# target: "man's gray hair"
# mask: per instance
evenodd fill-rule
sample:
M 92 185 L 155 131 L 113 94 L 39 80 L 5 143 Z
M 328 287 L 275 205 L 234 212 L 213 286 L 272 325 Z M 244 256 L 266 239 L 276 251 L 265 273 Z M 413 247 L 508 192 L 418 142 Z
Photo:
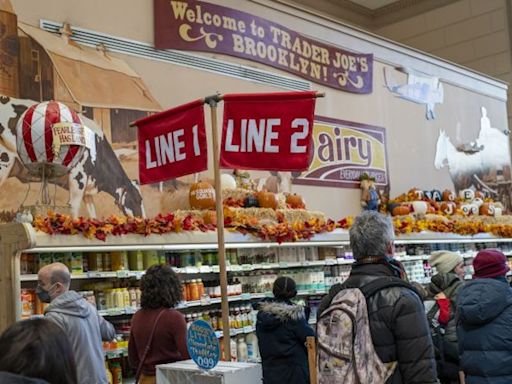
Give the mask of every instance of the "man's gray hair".
M 379 257 L 385 257 L 388 250 L 388 246 L 394 239 L 394 231 L 392 221 L 389 217 L 374 211 L 365 211 L 355 218 L 354 222 L 349 231 L 350 239 L 350 244 L 355 260 L 370 256 Z

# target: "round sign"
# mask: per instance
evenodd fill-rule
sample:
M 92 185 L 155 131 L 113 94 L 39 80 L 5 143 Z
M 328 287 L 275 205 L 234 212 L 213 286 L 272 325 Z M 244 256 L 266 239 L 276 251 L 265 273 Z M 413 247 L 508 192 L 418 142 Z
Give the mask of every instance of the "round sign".
M 189 354 L 196 364 L 202 369 L 207 370 L 214 368 L 220 360 L 220 347 L 219 342 L 210 324 L 203 320 L 195 320 L 190 326 L 187 332 L 187 347 Z

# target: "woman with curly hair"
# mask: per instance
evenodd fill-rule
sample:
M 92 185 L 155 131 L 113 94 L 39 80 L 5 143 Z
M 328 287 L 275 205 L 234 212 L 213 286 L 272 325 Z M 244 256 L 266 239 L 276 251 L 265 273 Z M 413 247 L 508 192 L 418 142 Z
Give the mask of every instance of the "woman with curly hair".
M 187 327 L 184 315 L 174 308 L 182 299 L 181 285 L 177 275 L 169 265 L 155 265 L 149 268 L 141 280 L 141 309 L 132 317 L 129 345 L 129 358 L 131 366 L 137 370 L 138 382 L 142 384 L 151 384 L 156 383 L 155 372 L 155 365 L 190 359 L 187 349 L 186 340 Z

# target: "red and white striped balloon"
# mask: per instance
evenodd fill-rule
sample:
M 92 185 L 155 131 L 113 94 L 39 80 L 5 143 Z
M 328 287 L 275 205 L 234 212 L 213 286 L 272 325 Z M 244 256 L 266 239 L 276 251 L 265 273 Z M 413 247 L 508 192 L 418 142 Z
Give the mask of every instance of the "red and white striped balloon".
M 77 113 L 64 104 L 56 101 L 46 101 L 29 107 L 22 115 L 17 124 L 17 148 L 20 159 L 27 169 L 33 173 L 40 174 L 43 167 L 51 171 L 52 175 L 57 175 L 65 173 L 76 164 L 82 155 L 85 147 L 76 145 L 62 145 L 57 157 L 52 149 L 53 141 L 52 126 L 57 123 L 65 122 L 83 124 L 82 120 Z

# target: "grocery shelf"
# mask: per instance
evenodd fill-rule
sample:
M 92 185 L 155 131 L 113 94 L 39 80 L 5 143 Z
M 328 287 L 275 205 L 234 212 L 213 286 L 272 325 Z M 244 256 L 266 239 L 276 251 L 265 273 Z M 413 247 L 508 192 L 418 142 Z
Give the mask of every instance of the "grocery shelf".
M 247 327 L 239 328 L 230 328 L 230 335 L 231 337 L 236 336 L 242 334 L 247 334 L 255 332 L 256 329 L 255 326 L 245 326 Z M 220 339 L 221 338 L 223 337 L 223 331 L 215 331 L 215 333 L 216 337 Z

